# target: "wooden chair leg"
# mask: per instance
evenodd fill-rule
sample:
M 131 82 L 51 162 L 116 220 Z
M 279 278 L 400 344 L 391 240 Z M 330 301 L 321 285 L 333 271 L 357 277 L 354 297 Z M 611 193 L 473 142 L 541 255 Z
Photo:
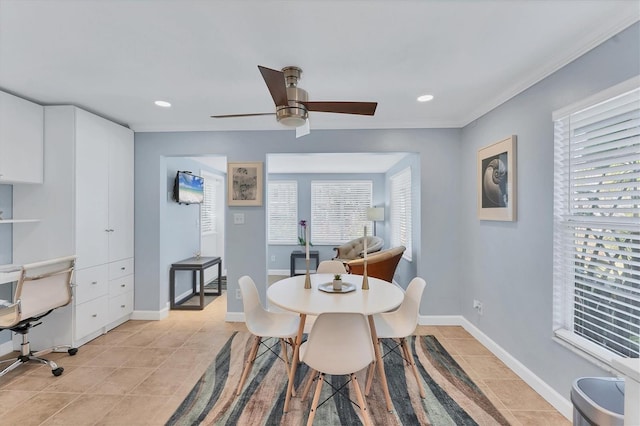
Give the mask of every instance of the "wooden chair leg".
M 371 421 L 370 421 L 366 404 L 364 399 L 358 382 L 355 373 L 351 373 L 351 379 L 356 395 L 357 401 L 361 408 L 361 412 L 363 419 L 364 425 L 367 426 L 371 425 Z
M 287 368 L 288 371 L 289 369 L 289 362 L 288 357 L 287 344 L 285 340 L 281 338 L 280 340 L 283 357 L 283 359 Z
M 416 366 L 415 361 L 407 343 L 406 338 L 401 338 L 401 344 L 406 356 L 407 362 L 410 364 L 419 389 L 420 395 L 422 399 L 426 398 L 426 394 Z
M 257 353 L 258 348 L 261 341 L 261 336 L 255 336 L 254 341 L 247 358 L 245 362 L 245 367 L 242 374 L 237 390 L 236 395 L 240 395 L 242 388 L 250 370 L 255 360 Z
M 286 368 L 287 373 L 290 381 L 294 379 L 291 376 L 291 370 L 288 358 L 287 344 L 284 338 L 281 338 L 280 340 L 283 357 L 283 358 Z M 295 386 L 293 386 L 292 389 L 292 396 L 296 396 Z
M 312 426 L 313 422 L 315 416 L 320 395 L 324 379 L 324 373 L 320 373 L 318 376 L 316 387 L 312 404 L 307 423 L 307 426 Z
M 365 392 L 365 396 L 369 395 L 373 379 L 375 375 L 376 359 L 374 359 L 374 361 L 369 365 L 366 376 Z M 381 345 L 381 343 L 379 339 L 378 340 L 376 344 Z
M 301 399 L 303 401 L 305 401 L 307 397 L 310 390 L 311 386 L 316 379 L 318 374 L 317 370 L 310 369 L 309 374 L 311 376 L 307 382 L 307 384 L 305 385 Z

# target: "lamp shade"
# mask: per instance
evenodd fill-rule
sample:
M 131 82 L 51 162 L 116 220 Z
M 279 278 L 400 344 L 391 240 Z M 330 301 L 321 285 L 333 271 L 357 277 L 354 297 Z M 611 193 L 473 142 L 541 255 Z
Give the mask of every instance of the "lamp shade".
M 371 221 L 384 221 L 385 211 L 384 207 L 369 207 L 371 208 L 367 208 L 367 219 Z

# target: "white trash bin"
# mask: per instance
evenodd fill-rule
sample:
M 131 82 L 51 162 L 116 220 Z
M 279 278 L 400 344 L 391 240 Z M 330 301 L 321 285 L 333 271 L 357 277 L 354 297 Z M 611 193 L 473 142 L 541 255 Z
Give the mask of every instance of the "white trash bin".
M 601 377 L 583 377 L 574 381 L 571 393 L 571 400 L 573 404 L 573 426 L 624 426 L 624 379 Z

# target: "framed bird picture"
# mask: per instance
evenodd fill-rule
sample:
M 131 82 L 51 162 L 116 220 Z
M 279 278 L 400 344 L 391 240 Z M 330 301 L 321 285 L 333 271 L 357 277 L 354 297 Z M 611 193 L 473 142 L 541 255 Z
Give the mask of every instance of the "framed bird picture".
M 480 149 L 477 155 L 477 204 L 478 218 L 482 220 L 505 221 L 516 221 L 516 136 L 513 135 L 505 139 Z

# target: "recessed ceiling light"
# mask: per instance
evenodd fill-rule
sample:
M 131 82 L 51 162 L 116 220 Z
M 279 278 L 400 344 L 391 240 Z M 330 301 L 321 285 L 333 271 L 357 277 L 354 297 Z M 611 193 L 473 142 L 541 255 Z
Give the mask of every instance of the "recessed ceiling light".
M 166 108 L 171 107 L 171 103 L 164 101 L 159 100 L 154 102 L 155 104 L 156 105 L 160 107 L 164 107 Z
M 434 96 L 429 94 L 427 94 L 425 95 L 419 96 L 417 99 L 418 102 L 426 102 L 430 101 L 434 99 Z

